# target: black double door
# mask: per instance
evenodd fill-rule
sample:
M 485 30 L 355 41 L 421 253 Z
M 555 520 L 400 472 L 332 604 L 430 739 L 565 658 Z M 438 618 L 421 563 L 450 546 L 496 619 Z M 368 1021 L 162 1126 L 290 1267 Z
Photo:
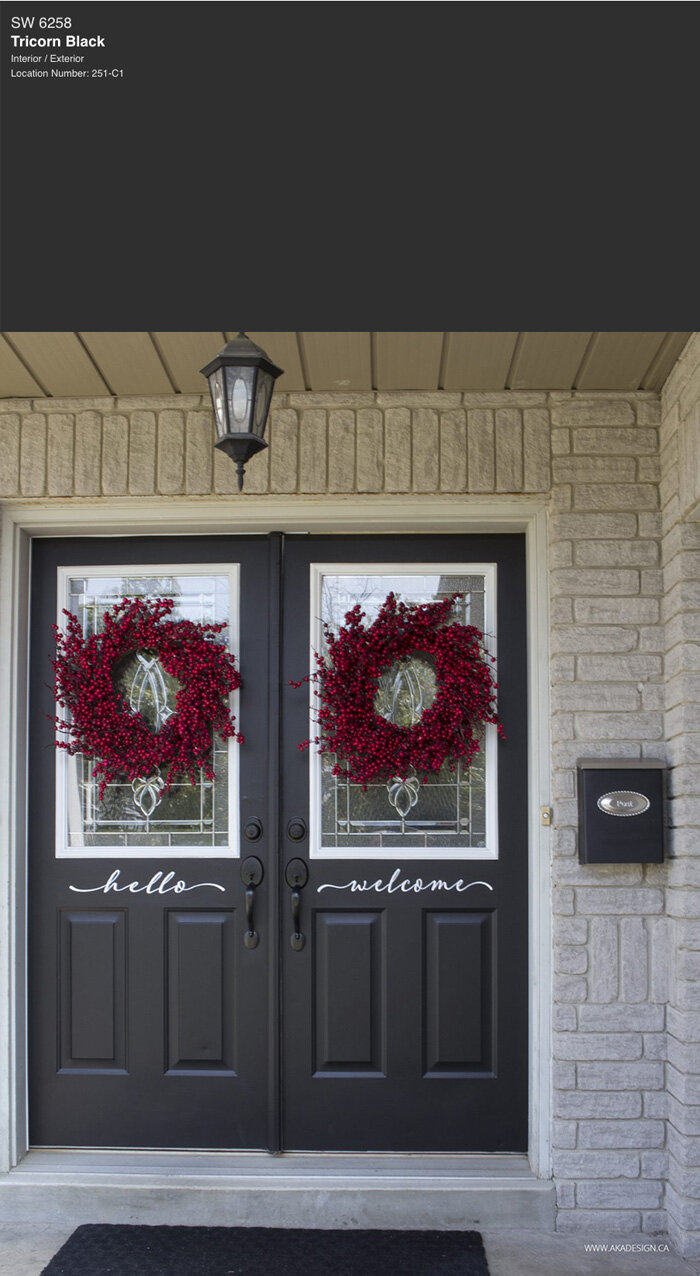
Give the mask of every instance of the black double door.
M 520 536 L 187 537 L 36 541 L 33 552 L 29 777 L 29 1142 L 34 1146 L 371 1151 L 523 1151 L 527 1135 L 527 1007 L 526 674 L 524 544 Z M 317 564 L 333 565 L 329 580 L 367 582 L 381 565 L 380 590 L 395 570 L 398 588 L 409 585 L 407 571 L 459 573 L 472 564 L 496 565 L 490 579 L 498 625 L 499 710 L 508 738 L 493 745 L 494 808 L 489 837 L 497 831 L 498 855 L 440 853 L 450 836 L 423 837 L 430 820 L 381 825 L 385 817 L 352 819 L 352 796 L 325 791 L 319 763 L 311 793 L 320 813 L 310 812 L 310 772 L 317 764 L 314 751 L 297 747 L 310 736 L 308 687 L 293 687 L 308 671 L 320 601 Z M 192 590 L 233 566 L 236 654 L 243 678 L 237 710 L 243 736 L 232 778 L 212 803 L 228 802 L 228 835 L 240 833 L 235 855 L 215 832 L 217 812 L 203 818 L 196 848 L 181 850 L 188 837 L 159 833 L 128 794 L 135 835 L 103 833 L 66 841 L 62 820 L 103 828 L 84 795 L 86 771 L 56 780 L 51 677 L 52 625 L 64 601 L 66 580 L 75 596 L 118 579 L 122 592 L 135 579 L 162 593 L 165 581 L 188 571 Z M 318 855 L 332 805 L 331 847 Z

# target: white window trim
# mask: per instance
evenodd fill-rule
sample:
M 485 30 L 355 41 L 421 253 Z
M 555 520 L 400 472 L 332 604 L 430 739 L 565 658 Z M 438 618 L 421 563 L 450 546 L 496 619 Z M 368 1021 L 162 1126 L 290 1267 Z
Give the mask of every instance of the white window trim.
M 267 533 L 272 529 L 294 533 L 525 533 L 527 549 L 529 752 L 529 926 L 530 978 L 529 1157 L 533 1172 L 543 1178 L 551 1177 L 552 902 L 550 864 L 551 831 L 540 824 L 540 807 L 550 805 L 549 605 L 547 554 L 547 500 L 536 497 L 352 497 L 251 497 L 208 500 L 181 498 L 63 501 L 6 504 L 3 510 L 0 555 L 0 822 L 0 914 L 8 923 L 0 926 L 0 1174 L 17 1165 L 27 1151 L 26 1066 L 26 764 L 30 546 L 32 536 L 158 535 Z
M 74 859 L 85 862 L 107 859 L 207 859 L 240 858 L 239 747 L 232 737 L 228 742 L 228 817 L 229 843 L 225 846 L 150 846 L 126 847 L 119 844 L 81 847 L 71 846 L 68 840 L 68 786 L 72 760 L 64 749 L 56 749 L 56 808 L 55 854 L 57 859 Z M 237 659 L 240 648 L 240 569 L 237 563 L 209 563 L 187 564 L 148 564 L 148 574 L 190 576 L 206 574 L 228 577 L 231 618 L 225 632 L 229 650 Z M 96 576 L 107 578 L 139 575 L 142 569 L 139 564 L 93 564 L 85 566 L 60 566 L 57 570 L 57 624 L 61 630 L 65 630 L 64 610 L 68 607 L 68 581 L 78 576 Z M 230 707 L 236 719 L 237 728 L 241 727 L 238 691 L 230 696 Z
M 395 860 L 496 861 L 498 857 L 498 831 L 497 808 L 498 778 L 497 727 L 489 725 L 485 733 L 486 777 L 486 844 L 485 848 L 443 847 L 436 848 L 368 847 L 324 848 L 321 844 L 320 810 L 321 802 L 321 756 L 312 744 L 309 772 L 309 858 L 336 861 L 347 859 L 391 861 Z M 491 562 L 391 563 L 324 563 L 310 564 L 310 671 L 315 670 L 315 653 L 322 649 L 321 586 L 324 575 L 380 575 L 394 578 L 435 574 L 482 575 L 485 583 L 485 646 L 489 654 L 495 657 L 497 653 L 497 565 Z M 310 684 L 310 738 L 315 734 L 315 712 L 318 706 L 312 680 Z

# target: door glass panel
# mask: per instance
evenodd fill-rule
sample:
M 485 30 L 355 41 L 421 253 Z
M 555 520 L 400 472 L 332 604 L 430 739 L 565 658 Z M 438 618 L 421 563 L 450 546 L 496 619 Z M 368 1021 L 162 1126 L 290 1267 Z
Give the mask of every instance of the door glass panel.
M 161 856 L 166 848 L 169 856 L 236 854 L 235 836 L 238 822 L 231 815 L 236 794 L 238 753 L 236 743 L 214 737 L 212 759 L 215 778 L 210 780 L 199 770 L 194 786 L 188 776 L 178 776 L 165 792 L 167 768 L 131 781 L 125 775 L 108 784 L 100 801 L 99 782 L 93 778 L 94 759 L 57 750 L 57 855 L 91 857 L 115 853 L 135 857 Z M 219 637 L 237 653 L 238 605 L 237 568 L 169 567 L 143 569 L 60 569 L 59 604 L 80 618 L 84 635 L 102 630 L 105 613 L 123 598 L 170 598 L 175 602 L 172 619 L 228 624 Z M 135 651 L 114 670 L 115 686 L 134 711 L 143 714 L 153 732 L 159 731 L 176 710 L 177 680 L 167 673 L 153 651 Z M 237 697 L 231 700 L 238 724 Z
M 487 726 L 480 734 L 480 748 L 469 766 L 447 760 L 439 772 L 423 777 L 413 773 L 362 786 L 332 774 L 336 755 L 311 755 L 311 856 L 378 858 L 496 858 L 497 850 L 495 810 L 496 758 L 495 727 Z M 323 622 L 336 634 L 348 612 L 359 602 L 365 615 L 365 625 L 371 625 L 390 591 L 409 605 L 437 601 L 455 593 L 462 595 L 455 603 L 452 623 L 472 624 L 484 633 L 488 652 L 495 654 L 495 593 L 496 573 L 495 564 L 447 564 L 408 566 L 351 564 L 312 566 L 312 651 L 325 652 Z M 396 663 L 379 675 L 374 702 L 375 712 L 404 728 L 414 725 L 433 701 L 439 689 L 430 656 L 417 652 L 409 661 Z M 316 698 L 311 694 L 311 739 L 317 734 L 314 718 Z

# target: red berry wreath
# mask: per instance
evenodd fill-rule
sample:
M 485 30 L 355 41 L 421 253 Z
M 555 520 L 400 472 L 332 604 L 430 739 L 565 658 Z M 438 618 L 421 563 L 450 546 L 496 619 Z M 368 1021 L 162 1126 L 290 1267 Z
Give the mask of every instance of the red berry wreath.
M 69 734 L 70 740 L 55 743 L 70 754 L 82 753 L 96 759 L 93 776 L 100 779 L 99 796 L 102 800 L 106 786 L 119 774 L 126 774 L 131 781 L 151 775 L 158 766 L 168 766 L 166 791 L 177 774 L 187 774 L 193 784 L 201 767 L 208 779 L 213 778 L 211 759 L 213 730 L 225 739 L 233 737 L 242 743 L 227 698 L 242 683 L 233 656 L 223 644 L 211 640 L 226 625 L 169 619 L 174 606 L 173 599 L 125 599 L 106 612 L 102 631 L 84 637 L 79 619 L 68 611 L 65 633 L 56 624 L 55 693 L 58 704 L 69 711 L 70 720 L 55 719 L 58 729 Z M 180 683 L 175 711 L 156 733 L 139 712 L 135 712 L 117 690 L 115 676 L 124 659 L 137 651 L 157 656 L 162 668 Z
M 494 723 L 503 736 L 495 709 L 496 687 L 491 666 L 495 659 L 484 653 L 483 634 L 474 626 L 448 622 L 457 594 L 435 603 L 406 605 L 390 592 L 373 623 L 367 626 L 359 603 L 345 615 L 345 624 L 336 634 L 324 623 L 327 656 L 316 655 L 317 668 L 313 676 L 320 702 L 317 718 L 321 733 L 315 740 L 320 752 L 338 755 L 332 771 L 364 786 L 371 781 L 406 777 L 411 768 L 422 774 L 439 771 L 445 761 L 469 763 L 480 747 L 478 732 L 482 723 Z M 425 657 L 434 667 L 437 689 L 434 701 L 410 727 L 396 725 L 376 711 L 375 702 L 379 677 L 396 663 L 413 656 Z

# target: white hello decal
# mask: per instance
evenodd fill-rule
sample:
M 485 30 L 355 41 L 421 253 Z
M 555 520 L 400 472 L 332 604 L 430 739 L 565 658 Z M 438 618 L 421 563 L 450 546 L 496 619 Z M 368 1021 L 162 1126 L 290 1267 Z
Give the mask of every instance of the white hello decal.
M 136 880 L 128 883 L 120 884 L 121 869 L 117 868 L 112 873 L 104 884 L 88 888 L 83 888 L 70 884 L 69 889 L 74 892 L 83 893 L 101 892 L 105 894 L 112 892 L 128 892 L 132 894 L 142 893 L 164 895 L 170 893 L 179 894 L 203 888 L 211 888 L 225 893 L 225 887 L 221 884 L 210 882 L 205 882 L 188 885 L 181 879 L 174 881 L 175 873 L 171 871 L 165 874 L 161 871 L 154 874 L 148 883 L 142 885 Z
M 443 891 L 462 893 L 476 886 L 482 886 L 491 891 L 495 888 L 485 881 L 465 882 L 460 878 L 450 884 L 442 879 L 432 879 L 424 881 L 420 876 L 413 879 L 406 877 L 401 878 L 402 869 L 397 868 L 388 880 L 380 878 L 374 881 L 352 879 L 344 884 L 322 883 L 317 888 L 317 893 L 330 889 L 343 891 L 360 892 L 374 891 L 378 893 L 385 892 L 390 895 L 397 892 L 408 893 L 415 893 Z

